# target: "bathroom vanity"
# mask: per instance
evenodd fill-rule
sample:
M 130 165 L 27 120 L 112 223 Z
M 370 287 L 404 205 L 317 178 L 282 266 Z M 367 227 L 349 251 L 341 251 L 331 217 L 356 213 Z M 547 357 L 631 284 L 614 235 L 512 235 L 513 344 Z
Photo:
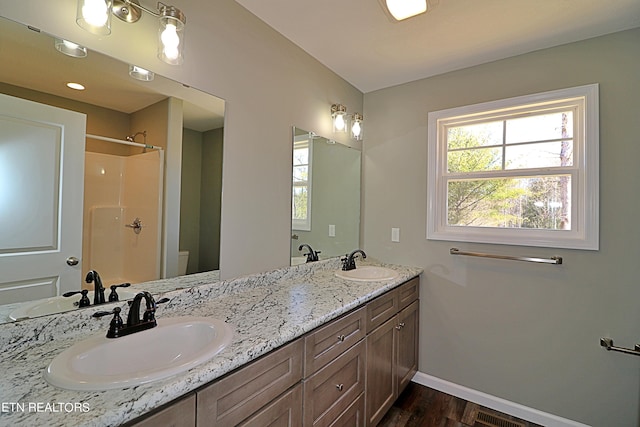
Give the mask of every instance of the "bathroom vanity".
M 2 411 L 0 422 L 12 425 L 128 425 L 143 426 L 174 425 L 178 426 L 231 425 L 259 426 L 277 420 L 285 425 L 327 425 L 335 420 L 351 425 L 376 425 L 417 369 L 418 296 L 420 268 L 385 265 L 399 273 L 395 280 L 359 283 L 335 277 L 340 261 L 331 259 L 162 294 L 171 302 L 159 305 L 157 319 L 186 315 L 215 317 L 231 324 L 234 332 L 231 344 L 210 360 L 180 375 L 127 389 L 83 392 L 56 389 L 45 382 L 42 372 L 56 355 L 76 342 L 106 330 L 109 322 L 90 318 L 91 310 L 44 319 L 35 319 L 1 326 L 0 333 L 4 357 L 0 365 L 4 372 L 0 396 L 2 402 L 45 403 L 66 402 L 83 404 L 87 411 L 52 412 Z M 121 359 L 125 364 L 128 356 L 124 354 Z

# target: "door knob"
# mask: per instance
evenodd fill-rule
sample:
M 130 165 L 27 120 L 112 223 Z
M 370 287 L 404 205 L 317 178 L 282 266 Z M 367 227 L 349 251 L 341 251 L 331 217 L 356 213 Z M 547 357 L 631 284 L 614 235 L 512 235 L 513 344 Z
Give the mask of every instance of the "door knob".
M 75 257 L 71 256 L 66 259 L 66 263 L 70 266 L 73 266 L 78 265 L 79 261 L 79 259 Z

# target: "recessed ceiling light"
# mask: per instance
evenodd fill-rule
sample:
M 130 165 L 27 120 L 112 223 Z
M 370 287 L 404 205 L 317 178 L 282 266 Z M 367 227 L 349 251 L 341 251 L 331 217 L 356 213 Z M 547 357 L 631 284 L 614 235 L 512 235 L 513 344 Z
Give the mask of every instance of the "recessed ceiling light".
M 385 0 L 386 5 L 389 12 L 396 20 L 400 21 L 420 14 L 426 12 L 427 8 L 427 0 Z
M 73 82 L 70 82 L 66 84 L 67 86 L 68 87 L 75 90 L 85 90 L 85 87 L 81 84 Z

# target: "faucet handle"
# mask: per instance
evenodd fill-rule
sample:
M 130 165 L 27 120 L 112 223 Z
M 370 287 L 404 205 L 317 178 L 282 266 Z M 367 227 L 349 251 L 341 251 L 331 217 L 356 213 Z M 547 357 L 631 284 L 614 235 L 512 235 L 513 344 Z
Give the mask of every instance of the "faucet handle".
M 90 304 L 90 300 L 87 295 L 88 294 L 88 290 L 84 289 L 85 290 L 67 292 L 62 295 L 65 297 L 69 297 L 79 293 L 83 294 L 82 295 L 82 296 L 78 303 L 77 303 L 80 308 L 89 306 Z
M 119 301 L 119 297 L 116 291 L 116 288 L 121 287 L 128 287 L 132 285 L 129 283 L 121 283 L 123 284 L 115 285 L 111 285 L 110 287 L 111 291 L 109 295 L 108 300 L 110 302 L 115 302 Z
M 109 338 L 116 338 L 120 336 L 120 332 L 124 327 L 124 323 L 120 315 L 121 309 L 120 307 L 116 307 L 111 311 L 102 311 L 94 313 L 91 317 L 98 318 L 108 315 L 113 314 L 113 317 L 110 324 L 106 337 Z

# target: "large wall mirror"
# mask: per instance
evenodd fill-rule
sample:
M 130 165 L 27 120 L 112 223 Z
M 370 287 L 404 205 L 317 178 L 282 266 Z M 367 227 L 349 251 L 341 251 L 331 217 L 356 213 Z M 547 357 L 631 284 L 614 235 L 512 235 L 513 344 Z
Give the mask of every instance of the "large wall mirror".
M 361 151 L 305 130 L 293 127 L 293 163 L 291 259 L 292 265 L 306 262 L 309 247 L 300 247 L 306 244 L 319 253 L 320 259 L 344 255 L 359 247 L 361 164 Z
M 55 213 L 46 218 L 38 214 L 16 217 L 19 210 L 6 209 L 24 203 L 23 211 L 58 211 L 41 205 L 47 197 L 55 204 L 68 199 L 55 196 L 42 197 L 34 192 L 44 182 L 50 182 L 59 194 L 70 193 L 69 180 L 62 180 L 61 163 L 48 169 L 46 158 L 61 148 L 50 150 L 37 137 L 27 144 L 18 138 L 12 141 L 0 138 L 0 175 L 0 274 L 0 322 L 10 321 L 1 308 L 57 296 L 67 291 L 89 286 L 84 279 L 89 269 L 98 271 L 105 286 L 127 282 L 134 284 L 186 274 L 219 270 L 219 256 L 224 108 L 224 100 L 157 75 L 149 82 L 130 77 L 130 65 L 92 51 L 82 58 L 68 56 L 55 49 L 56 38 L 0 17 L 0 50 L 5 61 L 0 69 L 0 92 L 5 103 L 0 118 L 0 134 L 8 135 L 25 121 L 14 117 L 9 102 L 75 111 L 86 115 L 86 130 L 82 137 L 81 153 L 75 166 L 79 172 L 73 191 L 79 191 L 80 208 L 74 230 L 67 234 L 82 233 L 82 247 L 66 256 L 77 258 L 77 265 L 63 268 L 77 273 L 69 284 L 60 280 L 56 274 L 38 273 L 37 281 L 8 272 L 14 265 L 25 264 L 21 253 L 36 252 L 36 244 L 18 242 L 30 233 L 35 234 L 42 223 L 51 222 L 56 246 L 66 233 Z M 33 176 L 50 172 L 51 179 L 38 181 L 30 187 L 25 183 Z M 72 90 L 65 86 L 67 82 L 83 83 L 85 90 Z M 23 160 L 16 160 L 13 153 L 21 151 Z M 43 264 L 36 260 L 30 265 Z

